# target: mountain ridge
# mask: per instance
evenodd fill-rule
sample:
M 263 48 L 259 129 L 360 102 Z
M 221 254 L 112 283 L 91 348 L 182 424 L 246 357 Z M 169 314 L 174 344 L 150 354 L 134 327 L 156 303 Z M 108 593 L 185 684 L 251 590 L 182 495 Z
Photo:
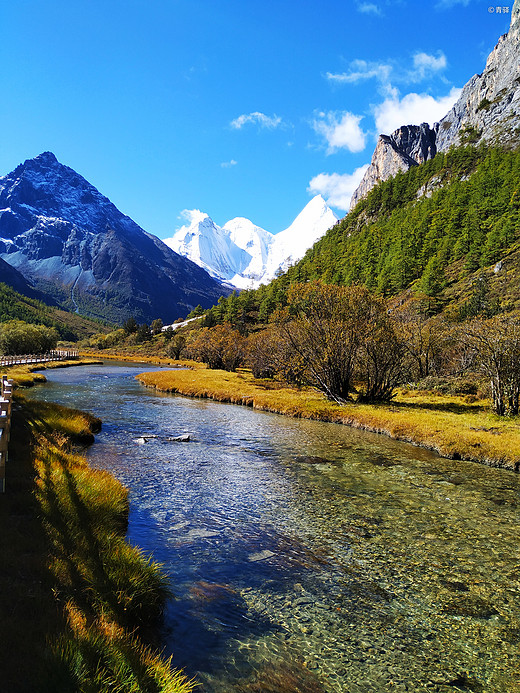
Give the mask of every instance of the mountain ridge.
M 176 254 L 157 238 L 146 232 L 72 168 L 61 164 L 51 152 L 45 152 L 34 158 L 26 160 L 13 171 L 0 179 L 0 258 L 20 272 L 31 284 L 65 307 L 89 316 L 121 322 L 129 317 L 148 322 L 157 316 L 168 322 L 184 316 L 198 304 L 208 307 L 227 291 L 201 268 Z
M 520 124 L 520 0 L 515 0 L 511 14 L 511 22 L 509 32 L 500 37 L 495 47 L 488 57 L 483 72 L 475 75 L 466 83 L 457 101 L 447 114 L 430 128 L 428 123 L 402 126 L 389 135 L 380 135 L 369 166 L 351 199 L 350 210 L 354 209 L 358 202 L 366 196 L 374 186 L 435 156 L 437 152 L 446 151 L 451 147 L 467 143 L 473 144 L 486 143 L 513 146 L 518 139 Z
M 205 268 L 212 276 L 237 288 L 253 288 L 268 282 L 292 264 L 302 258 L 306 251 L 334 225 L 338 220 L 321 195 L 316 195 L 297 216 L 290 226 L 277 234 L 273 234 L 243 217 L 236 217 L 220 227 L 206 214 L 194 209 L 191 213 L 191 224 L 182 227 L 172 237 L 164 240 L 169 247 Z

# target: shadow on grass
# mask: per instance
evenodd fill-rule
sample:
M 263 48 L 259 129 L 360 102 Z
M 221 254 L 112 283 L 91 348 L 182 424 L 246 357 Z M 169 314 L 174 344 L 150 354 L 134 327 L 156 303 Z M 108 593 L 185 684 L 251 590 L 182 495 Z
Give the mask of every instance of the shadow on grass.
M 165 690 L 186 693 L 194 688 L 184 677 L 171 671 L 169 664 L 146 646 L 141 639 L 151 642 L 169 590 L 159 566 L 124 541 L 128 512 L 127 492 L 109 473 L 90 469 L 83 458 L 72 452 L 68 418 L 77 419 L 70 430 L 76 431 L 75 442 L 96 423 L 89 415 L 48 404 L 19 400 L 14 419 L 8 482 L 10 492 L 0 499 L 0 507 L 5 531 L 0 542 L 7 567 L 0 577 L 2 617 L 0 624 L 3 646 L 0 670 L 3 690 L 15 693 L 35 691 L 58 693 L 79 691 L 132 690 L 155 693 Z M 11 588 L 16 576 L 17 590 Z M 77 418 L 84 419 L 79 428 Z
M 393 401 L 389 403 L 371 403 L 372 407 L 408 411 L 416 411 L 423 410 L 434 411 L 458 414 L 476 414 L 485 413 L 490 411 L 489 407 L 482 405 L 468 404 L 449 402 L 430 402 L 426 401 L 410 402 L 397 402 Z

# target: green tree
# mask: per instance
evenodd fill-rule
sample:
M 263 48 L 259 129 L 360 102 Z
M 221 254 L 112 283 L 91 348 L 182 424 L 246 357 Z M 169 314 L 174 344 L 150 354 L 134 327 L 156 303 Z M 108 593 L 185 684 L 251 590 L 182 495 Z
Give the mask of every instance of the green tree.
M 7 355 L 40 354 L 48 352 L 56 347 L 58 335 L 55 329 L 40 325 L 29 324 L 19 320 L 14 320 L 0 324 L 0 353 Z
M 137 332 L 138 326 L 138 324 L 134 317 L 129 317 L 123 324 L 123 330 L 124 328 L 126 334 L 128 335 L 133 334 Z
M 157 335 L 162 333 L 163 323 L 162 319 L 158 318 L 153 320 L 150 327 L 153 334 L 153 335 Z

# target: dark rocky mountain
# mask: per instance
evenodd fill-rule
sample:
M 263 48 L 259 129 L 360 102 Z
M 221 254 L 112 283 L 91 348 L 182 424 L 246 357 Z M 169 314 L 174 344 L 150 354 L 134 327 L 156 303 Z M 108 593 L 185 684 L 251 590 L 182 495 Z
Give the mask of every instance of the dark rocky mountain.
M 146 322 L 158 317 L 167 323 L 184 316 L 198 304 L 209 308 L 222 295 L 230 292 L 194 263 L 178 255 L 157 238 L 147 233 L 131 219 L 123 214 L 100 192 L 72 169 L 61 164 L 52 153 L 46 152 L 26 161 L 0 180 L 0 258 L 17 270 L 38 289 L 65 307 L 85 315 L 120 322 L 131 316 Z M 0 282 L 2 278 L 3 263 L 0 267 Z
M 488 58 L 484 71 L 472 77 L 463 89 L 459 98 L 448 114 L 432 127 L 427 124 L 403 126 L 390 135 L 380 135 L 371 163 L 351 200 L 351 210 L 377 184 L 434 157 L 437 152 L 446 151 L 451 147 L 467 143 L 476 144 L 483 142 L 504 146 L 518 146 L 520 139 L 520 0 L 515 0 L 512 10 L 510 31 L 500 38 L 497 45 Z
M 0 258 L 0 282 L 6 284 L 19 293 L 30 298 L 41 300 L 46 298 L 40 291 L 35 290 L 33 286 L 29 284 L 22 274 L 16 269 Z

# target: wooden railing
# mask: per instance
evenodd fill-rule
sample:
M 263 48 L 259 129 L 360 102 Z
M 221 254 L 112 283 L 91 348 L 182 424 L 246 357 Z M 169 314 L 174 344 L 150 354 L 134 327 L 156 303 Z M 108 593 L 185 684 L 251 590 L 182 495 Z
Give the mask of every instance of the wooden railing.
M 4 376 L 0 376 L 0 493 L 5 492 L 5 475 L 8 452 L 8 446 L 10 434 L 11 422 L 12 397 L 13 381 L 8 379 Z
M 8 366 L 41 363 L 52 361 L 60 361 L 78 358 L 78 350 L 71 350 L 57 349 L 44 354 L 30 355 L 0 356 L 0 366 Z

